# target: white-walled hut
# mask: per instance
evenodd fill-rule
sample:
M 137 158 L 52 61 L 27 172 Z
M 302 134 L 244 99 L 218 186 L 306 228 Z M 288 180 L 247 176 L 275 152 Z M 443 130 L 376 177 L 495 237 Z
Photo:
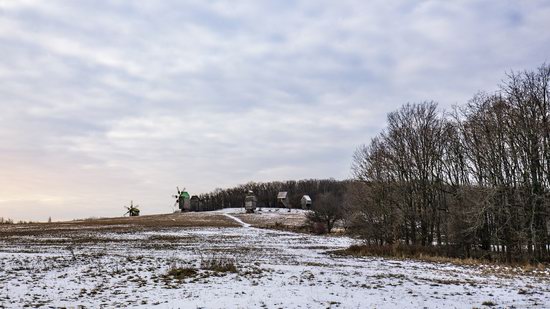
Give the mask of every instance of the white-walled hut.
M 278 204 L 290 209 L 291 207 L 289 200 L 288 192 L 284 191 L 283 192 L 279 192 L 277 196 L 277 200 Z
M 311 209 L 312 203 L 312 201 L 309 195 L 304 195 L 301 199 L 301 203 L 302 209 L 308 210 Z
M 255 211 L 257 203 L 257 198 L 252 191 L 249 191 L 247 195 L 246 197 L 245 195 L 245 201 L 244 205 L 245 207 L 246 213 L 252 213 Z

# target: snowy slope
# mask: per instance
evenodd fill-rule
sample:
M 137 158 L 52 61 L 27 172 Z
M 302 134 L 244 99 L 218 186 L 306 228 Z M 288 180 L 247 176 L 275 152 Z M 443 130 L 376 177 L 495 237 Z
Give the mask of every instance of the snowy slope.
M 48 306 L 124 307 L 195 308 L 462 308 L 482 307 L 483 302 L 490 301 L 501 307 L 550 307 L 550 284 L 548 271 L 542 272 L 538 276 L 517 274 L 487 272 L 488 268 L 458 266 L 410 261 L 401 261 L 376 258 L 352 258 L 333 256 L 326 251 L 347 247 L 355 241 L 346 237 L 326 237 L 252 228 L 233 215 L 240 210 L 220 210 L 229 219 L 240 223 L 243 227 L 231 228 L 173 228 L 155 231 L 108 233 L 94 231 L 86 232 L 89 242 L 70 234 L 55 238 L 35 236 L 33 242 L 19 237 L 5 238 L 0 242 L 0 307 L 17 308 L 27 305 L 34 307 L 41 305 Z M 201 269 L 200 260 L 214 257 L 234 259 L 239 273 L 214 273 Z M 169 268 L 173 266 L 199 268 L 199 275 L 181 280 L 170 280 L 163 278 Z

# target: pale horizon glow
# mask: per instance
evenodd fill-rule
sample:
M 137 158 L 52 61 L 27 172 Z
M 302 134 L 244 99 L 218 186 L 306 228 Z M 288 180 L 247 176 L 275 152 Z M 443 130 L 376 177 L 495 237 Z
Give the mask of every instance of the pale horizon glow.
M 185 187 L 194 195 L 253 181 L 292 180 L 315 178 L 349 179 L 352 154 L 357 146 L 367 142 L 384 127 L 386 115 L 406 102 L 435 101 L 443 108 L 466 103 L 478 90 L 495 91 L 508 71 L 533 69 L 550 60 L 550 3 L 546 1 L 354 1 L 116 1 L 0 0 L 0 217 L 38 221 L 122 215 L 130 199 L 141 206 L 142 214 L 171 213 L 175 186 Z

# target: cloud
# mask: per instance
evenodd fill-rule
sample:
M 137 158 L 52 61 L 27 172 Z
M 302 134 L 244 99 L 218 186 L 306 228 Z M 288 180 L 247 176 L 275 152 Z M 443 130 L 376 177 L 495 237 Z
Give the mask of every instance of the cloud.
M 246 182 L 320 177 L 348 178 L 351 156 L 356 146 L 366 142 L 384 126 L 386 114 L 406 102 L 436 100 L 444 107 L 464 102 L 478 90 L 495 90 L 507 70 L 531 69 L 548 60 L 550 6 L 544 1 L 515 2 L 507 1 L 420 2 L 400 1 L 187 1 L 24 1 L 0 1 L 0 88 L 0 216 L 27 219 L 37 219 L 121 215 L 122 206 L 132 199 L 142 206 L 144 214 L 170 211 L 172 189 L 178 184 L 196 193 Z

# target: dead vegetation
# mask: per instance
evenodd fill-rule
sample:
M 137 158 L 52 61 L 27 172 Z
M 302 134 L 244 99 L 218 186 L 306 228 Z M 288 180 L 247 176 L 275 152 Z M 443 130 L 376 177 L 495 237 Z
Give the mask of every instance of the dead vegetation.
M 282 231 L 300 233 L 311 233 L 310 227 L 306 225 L 298 225 L 300 226 L 286 224 L 282 222 L 278 221 L 274 222 L 276 223 L 269 224 L 265 224 L 257 226 L 255 226 L 259 228 L 268 229 Z
M 128 233 L 148 231 L 156 231 L 173 228 L 212 227 L 239 227 L 237 223 L 223 215 L 205 212 L 199 213 L 182 213 L 159 215 L 151 215 L 135 217 L 124 217 L 110 218 L 90 219 L 61 222 L 24 224 L 25 225 L 13 224 L 8 224 L 0 225 L 0 239 L 4 238 L 15 237 L 34 236 L 38 235 L 42 236 L 57 237 L 65 235 L 74 235 L 75 233 L 92 232 L 111 233 Z M 89 242 L 85 238 L 81 242 Z M 98 239 L 94 241 L 102 241 Z M 53 242 L 57 241 L 52 239 Z
M 0 225 L 3 224 L 14 224 L 14 223 L 13 219 L 0 217 Z
M 187 283 L 206 282 L 206 280 L 211 277 L 221 277 L 231 273 L 239 275 L 237 265 L 235 260 L 224 256 L 215 256 L 205 257 L 201 255 L 200 261 L 198 269 L 195 265 L 196 265 L 194 261 L 184 261 L 180 260 L 172 262 L 169 268 L 158 278 L 162 279 L 166 286 L 173 287 L 174 282 L 179 283 Z M 158 280 L 155 275 L 155 280 Z
M 281 209 L 267 209 L 261 212 L 246 214 L 245 213 L 233 215 L 246 223 L 251 224 L 253 227 L 271 229 L 285 231 L 305 233 L 310 233 L 306 223 L 306 213 L 300 210 L 291 210 L 291 212 L 287 212 L 287 210 Z
M 238 273 L 236 262 L 236 260 L 225 257 L 217 257 L 213 256 L 213 257 L 201 259 L 201 269 L 206 270 L 212 271 L 218 273 L 228 273 L 226 272 L 234 273 Z
M 194 277 L 199 273 L 196 269 L 189 267 L 181 268 L 183 267 L 171 267 L 167 272 L 166 277 L 169 278 L 173 279 L 182 280 L 187 278 Z
M 330 251 L 331 254 L 360 257 L 370 256 L 373 257 L 382 257 L 396 259 L 409 259 L 437 263 L 447 263 L 462 266 L 485 266 L 483 273 L 488 274 L 502 275 L 511 274 L 516 274 L 519 272 L 522 274 L 549 276 L 546 271 L 550 266 L 543 263 L 536 264 L 526 263 L 504 264 L 500 262 L 483 259 L 465 258 L 459 258 L 443 256 L 441 252 L 436 248 L 417 246 L 391 246 L 387 245 L 383 246 L 377 245 L 353 245 L 345 249 Z

